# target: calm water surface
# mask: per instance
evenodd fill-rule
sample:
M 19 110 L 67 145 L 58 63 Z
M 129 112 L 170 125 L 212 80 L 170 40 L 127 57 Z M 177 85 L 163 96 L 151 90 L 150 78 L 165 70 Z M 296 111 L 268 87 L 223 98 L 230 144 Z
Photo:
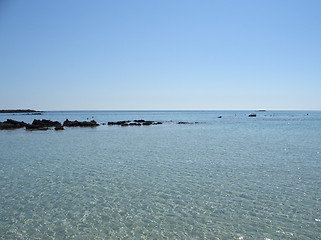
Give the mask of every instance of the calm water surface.
M 155 111 L 92 111 L 88 112 L 46 112 L 41 116 L 0 114 L 0 121 L 10 118 L 30 122 L 34 119 L 69 120 L 95 120 L 100 123 L 111 121 L 139 119 L 165 121 L 162 125 L 137 127 L 101 126 L 94 128 L 68 128 L 64 131 L 26 131 L 22 129 L 0 131 L 0 239 L 264 239 L 321 239 L 321 112 L 292 112 L 278 111 L 256 112 L 257 118 L 246 117 L 252 112 L 242 111 L 181 111 L 177 112 Z M 177 121 L 199 121 L 197 125 L 177 125 Z

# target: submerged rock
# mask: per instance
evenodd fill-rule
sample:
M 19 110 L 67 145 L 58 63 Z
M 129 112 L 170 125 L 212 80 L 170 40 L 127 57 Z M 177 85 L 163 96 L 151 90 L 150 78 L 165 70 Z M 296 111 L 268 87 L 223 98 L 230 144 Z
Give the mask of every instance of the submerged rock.
M 162 122 L 150 121 L 143 120 L 141 119 L 142 120 L 124 121 L 108 122 L 108 125 L 112 125 L 129 126 L 139 126 L 143 125 L 144 126 L 155 125 L 162 124 Z
M 31 131 L 36 130 L 40 131 L 44 131 L 49 130 L 49 127 L 43 127 L 35 125 L 32 125 L 30 124 L 26 126 L 25 129 Z
M 199 122 L 197 122 L 179 122 L 176 124 L 195 124 Z
M 35 113 L 31 113 L 21 114 L 24 115 L 42 115 L 42 113 L 41 112 L 37 112 Z M 15 115 L 15 114 L 14 113 L 14 115 Z

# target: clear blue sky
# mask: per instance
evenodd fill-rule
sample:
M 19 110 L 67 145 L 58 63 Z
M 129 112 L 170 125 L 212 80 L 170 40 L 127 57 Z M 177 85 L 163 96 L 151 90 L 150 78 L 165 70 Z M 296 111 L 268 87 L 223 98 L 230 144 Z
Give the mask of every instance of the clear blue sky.
M 321 0 L 219 0 L 192 0 L 92 0 L 57 0 L 53 1 L 33 0 L 0 0 L 0 109 L 30 108 L 40 110 L 123 110 L 144 109 L 195 110 L 287 109 L 321 110 Z

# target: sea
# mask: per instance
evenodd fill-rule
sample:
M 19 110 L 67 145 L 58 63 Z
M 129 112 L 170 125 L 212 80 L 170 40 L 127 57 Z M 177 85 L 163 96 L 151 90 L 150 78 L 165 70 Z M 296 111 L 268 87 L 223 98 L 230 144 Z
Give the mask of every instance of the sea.
M 0 121 L 11 119 L 30 123 L 35 119 L 91 121 L 95 120 L 102 125 L 96 127 L 71 127 L 61 131 L 27 131 L 23 129 L 0 131 L 0 239 L 191 239 L 247 239 L 260 240 L 295 239 L 321 240 L 321 111 L 47 111 L 40 115 L 0 113 Z M 162 121 L 162 125 L 120 127 L 102 124 L 111 121 L 136 120 Z M 180 120 L 193 124 L 177 124 Z M 256 113 L 256 117 L 248 116 Z

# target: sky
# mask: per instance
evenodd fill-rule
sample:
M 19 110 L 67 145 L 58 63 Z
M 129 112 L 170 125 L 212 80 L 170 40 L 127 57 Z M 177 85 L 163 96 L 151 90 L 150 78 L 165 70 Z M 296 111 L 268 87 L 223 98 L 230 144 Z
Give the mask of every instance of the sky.
M 0 109 L 73 110 L 254 110 L 258 109 L 277 110 L 321 110 L 321 0 L 315 0 L 182 0 L 67 0 L 44 1 L 40 0 L 0 0 Z

